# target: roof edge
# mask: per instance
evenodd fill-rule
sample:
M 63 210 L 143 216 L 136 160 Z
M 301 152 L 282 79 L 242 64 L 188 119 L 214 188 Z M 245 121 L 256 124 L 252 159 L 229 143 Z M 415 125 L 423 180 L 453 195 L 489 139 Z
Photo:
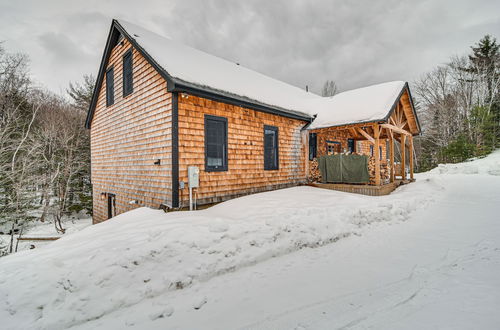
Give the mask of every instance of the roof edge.
M 91 123 L 93 116 L 98 97 L 98 93 L 101 87 L 105 69 L 105 64 L 109 58 L 110 52 L 109 48 L 114 31 L 114 24 L 115 20 L 113 19 L 112 23 L 109 30 L 107 39 L 105 49 L 102 56 L 97 77 L 88 111 L 85 123 L 85 127 L 90 130 Z
M 299 111 L 273 106 L 242 96 L 211 88 L 208 86 L 201 86 L 181 80 L 173 77 L 160 65 L 147 52 L 120 24 L 118 20 L 113 19 L 108 36 L 104 53 L 102 57 L 100 66 L 85 124 L 86 129 L 90 129 L 97 102 L 98 94 L 102 86 L 106 63 L 108 62 L 111 50 L 110 44 L 115 36 L 115 31 L 121 33 L 131 43 L 133 47 L 139 51 L 167 82 L 167 88 L 169 92 L 188 92 L 192 94 L 248 108 L 255 110 L 278 115 L 285 117 L 312 122 L 313 116 Z
M 85 128 L 90 129 L 97 101 L 99 91 L 102 85 L 105 70 L 105 66 L 109 59 L 110 54 L 112 50 L 110 46 L 113 38 L 118 36 L 116 32 L 120 33 L 131 43 L 134 48 L 138 50 L 161 76 L 167 81 L 167 85 L 175 85 L 174 81 L 167 71 L 160 66 L 139 44 L 120 24 L 118 20 L 113 19 L 110 28 L 105 48 L 101 62 L 95 86 L 87 116 Z
M 169 89 L 170 92 L 184 92 L 198 96 L 251 109 L 294 119 L 297 119 L 312 122 L 314 118 L 314 116 L 298 111 L 286 109 L 279 107 L 270 105 L 242 96 L 211 88 L 208 86 L 201 86 L 184 81 L 174 77 L 174 87 Z
M 398 95 L 394 103 L 389 112 L 384 119 L 386 123 L 395 110 L 400 99 L 405 91 L 407 90 L 411 108 L 414 115 L 418 130 L 418 134 L 412 134 L 413 136 L 418 135 L 421 133 L 421 128 L 417 114 L 415 109 L 408 82 L 405 82 L 405 83 L 402 89 Z

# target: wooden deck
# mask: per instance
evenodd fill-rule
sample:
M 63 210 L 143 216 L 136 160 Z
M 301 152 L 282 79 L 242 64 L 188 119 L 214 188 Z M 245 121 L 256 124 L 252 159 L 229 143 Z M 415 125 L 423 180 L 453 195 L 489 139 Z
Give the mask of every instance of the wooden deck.
M 397 180 L 396 178 L 395 182 L 386 184 L 379 186 L 359 184 L 328 183 L 311 183 L 308 185 L 320 188 L 360 194 L 372 196 L 380 196 L 387 195 L 394 191 L 398 186 L 412 182 L 411 180 Z

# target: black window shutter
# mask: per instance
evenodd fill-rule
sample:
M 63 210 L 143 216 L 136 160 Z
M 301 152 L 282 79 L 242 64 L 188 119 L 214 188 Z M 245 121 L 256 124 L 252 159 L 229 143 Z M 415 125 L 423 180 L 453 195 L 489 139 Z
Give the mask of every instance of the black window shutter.
M 114 104 L 114 70 L 115 69 L 111 68 L 106 72 L 106 106 L 110 106 Z
M 278 145 L 279 141 L 278 136 L 278 128 L 273 126 L 269 126 L 265 125 L 264 128 L 264 170 L 277 170 L 279 167 L 279 150 Z
M 310 133 L 309 136 L 309 160 L 312 160 L 317 157 L 317 134 L 315 133 Z
M 205 171 L 223 171 L 227 170 L 227 119 L 223 117 L 220 117 L 205 115 Z
M 133 65 L 132 50 L 128 50 L 123 57 L 123 95 L 124 97 L 132 93 L 133 91 Z

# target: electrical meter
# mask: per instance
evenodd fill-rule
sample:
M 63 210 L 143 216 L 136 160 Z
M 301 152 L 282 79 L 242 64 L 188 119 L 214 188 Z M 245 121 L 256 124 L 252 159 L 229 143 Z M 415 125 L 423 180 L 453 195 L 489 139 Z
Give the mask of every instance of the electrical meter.
M 199 186 L 199 167 L 195 166 L 189 166 L 188 169 L 188 182 L 189 188 L 198 188 Z

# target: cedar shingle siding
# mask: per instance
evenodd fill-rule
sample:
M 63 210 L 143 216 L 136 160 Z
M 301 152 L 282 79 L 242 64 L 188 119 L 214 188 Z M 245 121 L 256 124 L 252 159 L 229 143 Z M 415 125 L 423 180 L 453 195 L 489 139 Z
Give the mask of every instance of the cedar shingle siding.
M 200 203 L 208 203 L 221 201 L 246 194 L 263 191 L 305 183 L 306 177 L 305 163 L 306 159 L 306 132 L 300 132 L 306 122 L 244 108 L 190 95 L 184 94 L 179 99 L 179 180 L 187 182 L 187 166 L 198 166 L 200 170 L 200 186 L 197 190 L 197 198 Z M 205 165 L 204 135 L 205 131 L 205 115 L 227 118 L 227 170 L 221 171 L 207 171 Z M 279 131 L 278 159 L 279 165 L 278 170 L 268 171 L 264 169 L 264 125 L 276 126 Z M 188 202 L 188 188 L 180 191 L 181 205 L 186 206 Z
M 126 39 L 123 45 L 115 45 L 106 68 L 114 67 L 114 104 L 106 108 L 106 82 L 101 86 L 91 127 L 91 143 L 94 222 L 100 222 L 108 218 L 107 197 L 100 193 L 112 193 L 116 195 L 116 213 L 119 214 L 140 206 L 146 206 L 158 208 L 161 203 L 170 203 L 172 194 L 171 187 L 171 93 L 167 92 L 166 82 L 136 49 L 131 51 L 133 63 L 131 72 L 135 86 L 135 92 L 123 98 L 123 54 L 132 47 Z M 161 160 L 160 165 L 153 164 L 159 159 Z M 130 204 L 136 200 L 140 204 Z
M 158 208 L 162 204 L 173 206 L 172 176 L 172 94 L 167 91 L 167 83 L 136 49 L 131 49 L 131 57 L 123 56 L 132 47 L 126 39 L 123 45 L 117 44 L 112 51 L 106 69 L 114 68 L 113 104 L 106 106 L 111 87 L 104 82 L 100 89 L 91 128 L 92 174 L 94 213 L 94 223 L 108 219 L 108 194 L 115 194 L 116 215 L 140 206 Z M 179 181 L 187 182 L 187 166 L 196 166 L 200 167 L 200 187 L 195 191 L 199 204 L 216 202 L 251 193 L 302 184 L 306 179 L 306 133 L 300 131 L 307 122 L 261 112 L 181 93 L 178 97 L 178 132 Z M 132 93 L 124 98 L 125 86 L 130 79 L 123 76 L 128 57 L 132 59 L 131 76 L 130 81 L 134 84 Z M 277 139 L 270 139 L 269 149 L 264 146 L 266 125 L 275 130 Z M 179 193 L 180 207 L 186 207 L 188 202 L 188 189 L 180 189 Z M 211 155 L 222 158 L 222 166 L 207 166 L 207 158 Z M 217 119 L 214 130 L 206 125 L 206 119 Z M 266 149 L 270 155 L 268 172 L 265 159 Z M 207 129 L 216 134 L 206 140 Z M 159 158 L 160 165 L 154 165 Z

